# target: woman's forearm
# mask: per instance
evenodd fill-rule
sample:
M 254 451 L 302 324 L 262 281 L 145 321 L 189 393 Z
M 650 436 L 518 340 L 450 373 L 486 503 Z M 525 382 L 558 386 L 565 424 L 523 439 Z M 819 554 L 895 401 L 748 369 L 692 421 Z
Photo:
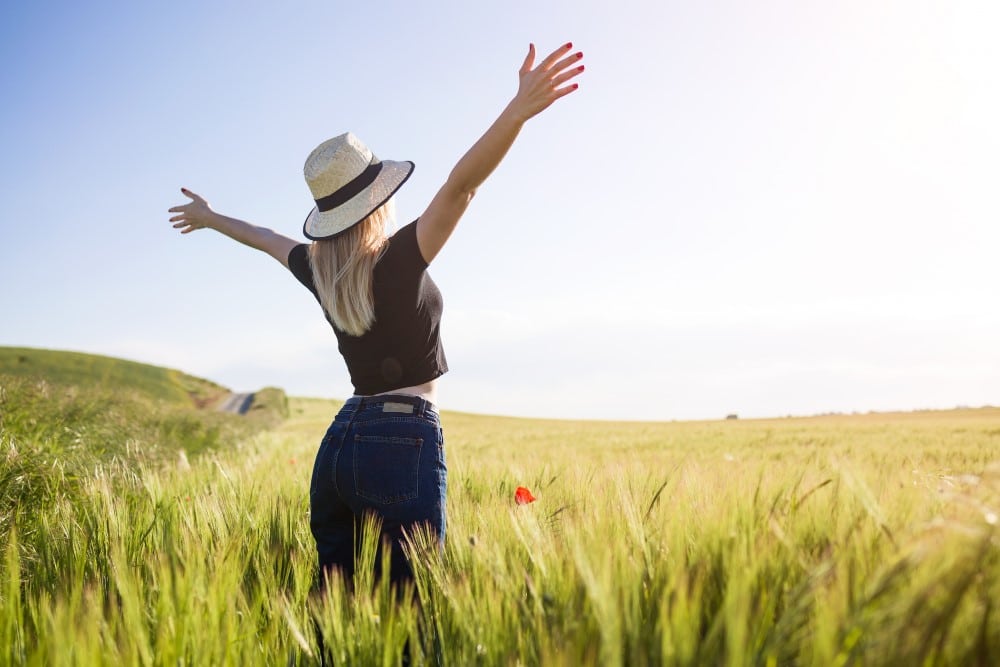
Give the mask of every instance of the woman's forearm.
M 169 208 L 169 212 L 178 214 L 170 219 L 175 229 L 179 229 L 183 235 L 202 228 L 213 229 L 241 243 L 270 255 L 287 267 L 287 259 L 290 251 L 297 245 L 296 241 L 283 236 L 269 229 L 252 225 L 244 221 L 222 215 L 214 211 L 203 197 L 185 188 L 181 188 L 182 193 L 192 199 L 190 203 Z
M 277 235 L 271 230 L 263 227 L 259 227 L 238 219 L 222 215 L 213 211 L 209 215 L 205 226 L 215 230 L 247 246 L 260 250 L 265 250 L 269 241 Z
M 556 100 L 576 89 L 576 84 L 566 85 L 569 80 L 583 71 L 583 66 L 579 64 L 583 52 L 569 55 L 572 44 L 567 43 L 553 52 L 535 68 L 535 50 L 532 44 L 519 71 L 518 92 L 495 121 L 455 165 L 448 178 L 419 219 L 416 231 L 418 244 L 424 260 L 430 264 L 447 241 L 479 187 L 500 163 L 514 142 L 525 122 L 549 106 Z
M 456 164 L 448 178 L 448 186 L 459 192 L 465 193 L 471 196 L 500 163 L 516 139 L 526 119 L 521 119 L 509 104 L 496 120 L 481 137 Z
M 486 132 L 458 162 L 449 176 L 449 187 L 470 197 L 500 163 L 517 137 L 525 122 L 549 106 L 557 99 L 577 89 L 577 84 L 560 87 L 585 69 L 579 63 L 583 56 L 582 51 L 571 55 L 572 43 L 567 43 L 548 56 L 537 68 L 533 68 L 535 52 L 532 44 L 519 72 L 519 91 Z
M 270 229 L 253 225 L 241 220 L 225 216 L 212 212 L 208 226 L 233 239 L 245 245 L 268 254 L 285 266 L 288 266 L 288 257 L 291 249 L 299 243 Z

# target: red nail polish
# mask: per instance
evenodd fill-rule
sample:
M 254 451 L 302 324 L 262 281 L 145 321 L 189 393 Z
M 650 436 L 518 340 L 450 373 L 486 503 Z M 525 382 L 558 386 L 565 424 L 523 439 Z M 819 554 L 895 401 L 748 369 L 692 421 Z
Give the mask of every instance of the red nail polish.
M 573 88 L 574 90 L 579 88 L 578 84 L 573 84 L 572 88 Z
M 581 71 L 580 72 L 584 71 L 585 67 L 586 66 L 581 66 L 577 68 L 577 71 Z
M 564 48 L 568 48 L 566 49 L 572 48 L 572 43 L 570 42 L 571 43 L 567 43 Z
M 582 52 L 578 52 L 576 55 L 576 59 L 577 57 L 578 59 L 583 57 L 583 53 Z

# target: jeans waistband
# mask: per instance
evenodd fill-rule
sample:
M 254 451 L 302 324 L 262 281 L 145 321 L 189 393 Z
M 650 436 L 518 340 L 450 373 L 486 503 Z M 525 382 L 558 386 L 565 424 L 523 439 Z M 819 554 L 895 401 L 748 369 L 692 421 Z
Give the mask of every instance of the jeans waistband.
M 373 396 L 354 396 L 346 400 L 343 409 L 351 411 L 358 411 L 364 409 L 379 408 L 384 412 L 396 412 L 415 415 L 415 416 L 428 415 L 438 416 L 437 407 L 431 402 L 421 397 L 407 394 L 384 394 Z M 412 406 L 412 411 L 406 410 L 404 406 Z

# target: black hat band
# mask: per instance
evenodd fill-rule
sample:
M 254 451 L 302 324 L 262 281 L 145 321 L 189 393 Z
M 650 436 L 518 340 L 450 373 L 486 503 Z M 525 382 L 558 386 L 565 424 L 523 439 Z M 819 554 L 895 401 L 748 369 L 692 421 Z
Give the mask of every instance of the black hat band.
M 315 200 L 318 211 L 323 212 L 331 210 L 345 203 L 363 191 L 375 181 L 382 169 L 382 163 L 373 156 L 370 164 L 363 172 L 330 195 Z

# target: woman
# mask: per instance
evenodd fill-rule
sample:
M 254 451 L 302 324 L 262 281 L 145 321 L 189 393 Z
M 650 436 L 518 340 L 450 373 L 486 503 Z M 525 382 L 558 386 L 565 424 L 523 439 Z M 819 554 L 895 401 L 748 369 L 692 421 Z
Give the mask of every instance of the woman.
M 356 390 L 327 430 L 316 459 L 311 482 L 311 528 L 316 540 L 323 580 L 337 569 L 349 579 L 353 572 L 358 526 L 363 515 L 370 512 L 380 517 L 383 536 L 391 544 L 390 577 L 395 584 L 413 577 L 403 550 L 405 533 L 420 524 L 427 525 L 444 545 L 446 472 L 441 428 L 435 403 L 437 379 L 448 370 L 438 331 L 442 305 L 440 293 L 425 270 L 443 247 L 479 187 L 503 158 L 526 121 L 578 87 L 568 82 L 583 71 L 581 52 L 571 53 L 572 44 L 565 44 L 534 67 L 535 50 L 532 44 L 519 72 L 518 92 L 489 129 L 459 161 L 422 216 L 389 237 L 386 229 L 394 214 L 392 195 L 410 177 L 412 162 L 379 161 L 356 137 L 347 133 L 323 143 L 306 159 L 305 177 L 317 204 L 305 221 L 304 232 L 313 244 L 300 244 L 275 232 L 215 213 L 201 196 L 182 188 L 192 202 L 171 208 L 173 227 L 185 233 L 208 227 L 273 256 L 315 295 L 335 333 Z

